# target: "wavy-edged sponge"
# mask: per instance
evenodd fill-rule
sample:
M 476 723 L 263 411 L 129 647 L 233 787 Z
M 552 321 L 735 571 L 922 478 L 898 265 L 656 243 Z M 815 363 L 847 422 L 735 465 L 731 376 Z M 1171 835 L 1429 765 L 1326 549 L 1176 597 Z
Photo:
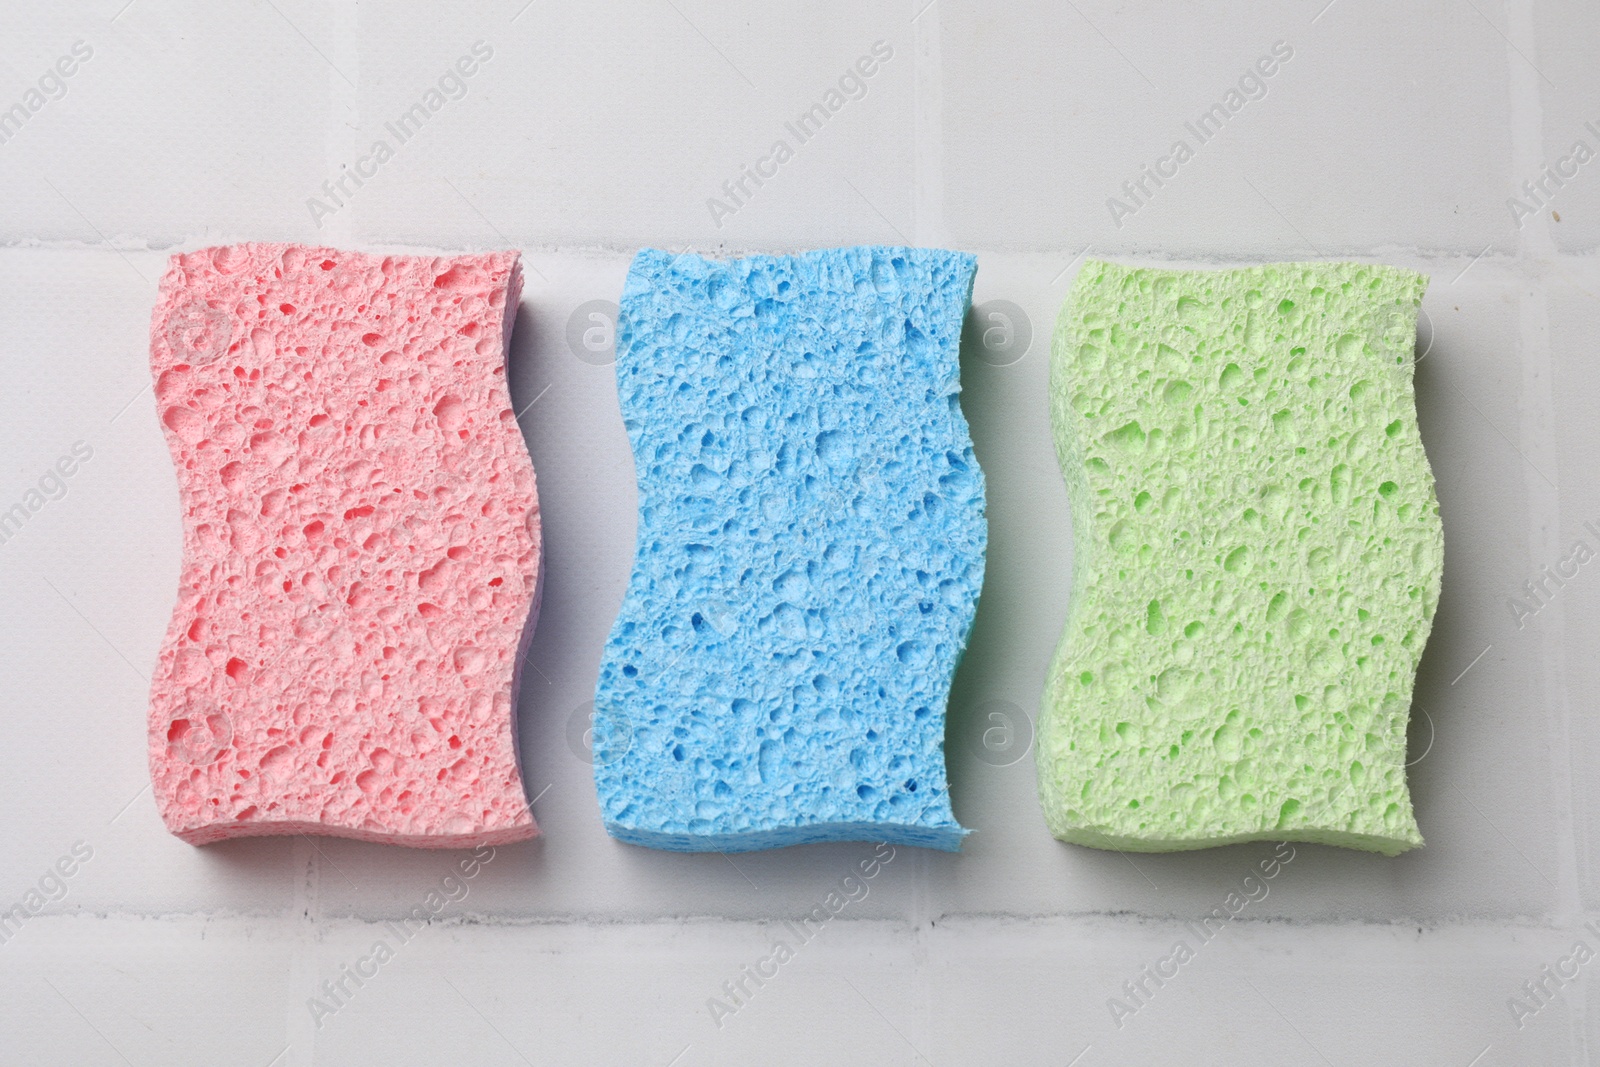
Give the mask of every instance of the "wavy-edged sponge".
M 170 831 L 191 844 L 263 834 L 318 833 L 422 847 L 457 847 L 524 840 L 537 834 L 518 771 L 514 716 L 517 673 L 538 609 L 541 545 L 533 467 L 513 414 L 503 369 L 522 278 L 515 252 L 450 257 L 380 256 L 281 244 L 246 244 L 175 255 L 161 283 L 150 336 L 156 402 L 178 477 L 183 518 L 183 561 L 177 600 L 152 681 L 148 751 L 157 805 Z
M 1137 269 L 1089 261 L 1075 282 L 1055 333 L 1050 391 L 1055 438 L 1074 514 L 1075 567 L 1067 625 L 1047 676 L 1037 754 L 1041 800 L 1051 833 L 1068 842 L 1133 851 L 1170 851 L 1261 839 L 1306 841 L 1395 854 L 1422 844 L 1405 779 L 1406 731 L 1415 672 L 1437 603 L 1442 569 L 1442 527 L 1413 402 L 1413 348 L 1417 312 L 1427 279 L 1409 270 L 1351 263 L 1285 264 L 1215 272 Z
M 976 265 L 970 255 L 916 248 L 857 247 L 722 262 L 646 249 L 633 262 L 622 299 L 616 382 L 640 482 L 637 552 L 627 594 L 606 646 L 595 697 L 595 777 L 605 826 L 622 841 L 678 851 L 740 851 L 820 841 L 869 840 L 956 850 L 964 833 L 951 812 L 943 754 L 944 715 L 951 679 L 971 625 L 982 580 L 986 539 L 983 479 L 959 403 L 958 343 Z

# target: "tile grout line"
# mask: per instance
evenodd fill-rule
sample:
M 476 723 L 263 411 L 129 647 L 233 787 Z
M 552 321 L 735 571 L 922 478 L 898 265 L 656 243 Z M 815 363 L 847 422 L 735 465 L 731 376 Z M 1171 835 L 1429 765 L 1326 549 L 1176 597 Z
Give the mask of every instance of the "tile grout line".
M 338 57 L 340 67 L 350 70 L 351 83 L 331 70 L 328 82 L 328 104 L 323 141 L 325 177 L 331 181 L 339 180 L 347 160 L 355 160 L 360 150 L 354 151 L 365 135 L 359 88 L 361 81 L 359 34 L 359 8 L 355 2 L 331 4 L 324 9 L 329 23 L 321 37 L 334 36 L 334 44 L 327 45 Z M 334 213 L 319 221 L 315 243 L 341 248 L 356 248 L 362 244 L 358 237 L 360 210 L 359 197 L 351 197 Z M 308 195 L 322 195 L 321 190 L 308 190 Z
M 291 921 L 294 927 L 285 992 L 285 1031 L 283 1039 L 286 1045 L 285 1067 L 313 1067 L 315 1055 L 315 1025 L 306 1008 L 304 998 L 316 995 L 318 928 L 320 918 L 319 897 L 320 868 L 311 844 L 304 834 L 291 839 L 291 869 L 294 873 Z
M 1546 485 L 1540 477 L 1526 477 L 1530 499 L 1528 536 L 1531 564 L 1542 559 L 1559 558 L 1562 523 L 1559 458 L 1548 299 L 1543 287 L 1531 288 L 1519 301 L 1522 411 L 1517 434 L 1525 451 L 1540 457 L 1540 465 L 1554 474 L 1556 485 Z M 1576 930 L 1584 919 L 1576 832 L 1578 812 L 1574 771 L 1573 723 L 1564 650 L 1565 599 L 1557 599 L 1545 619 L 1541 610 L 1542 639 L 1537 646 L 1539 673 L 1552 743 L 1554 806 L 1562 823 L 1556 839 L 1559 890 L 1558 921 Z M 1581 1062 L 1588 1062 L 1584 997 L 1567 998 L 1572 1042 Z
M 1548 292 L 1542 283 L 1519 286 L 1517 345 L 1520 370 L 1517 439 L 1528 460 L 1522 471 L 1528 506 L 1527 542 L 1531 562 L 1558 556 L 1561 522 L 1559 461 Z M 1557 603 L 1544 631 L 1547 639 L 1538 646 L 1538 668 L 1551 744 L 1553 805 L 1560 823 L 1557 835 L 1557 925 L 1577 928 L 1583 917 L 1575 830 L 1577 814 L 1572 763 L 1572 720 L 1568 703 L 1563 645 L 1564 603 Z M 1511 185 L 1519 174 L 1537 174 L 1543 165 L 1544 77 L 1537 68 L 1537 28 L 1533 0 L 1505 0 L 1506 54 L 1511 134 Z M 1516 249 L 1516 264 L 1535 277 L 1539 263 L 1559 261 L 1548 211 L 1542 208 L 1521 230 Z M 1581 1062 L 1588 1062 L 1584 997 L 1568 998 L 1568 1046 Z M 1554 482 L 1531 470 L 1536 457 L 1539 470 L 1549 470 Z
M 316 1026 L 306 1006 L 306 998 L 314 996 L 319 967 L 321 863 L 314 845 L 303 835 L 294 837 L 291 852 L 295 878 L 292 921 L 295 925 L 285 996 L 285 1067 L 314 1067 L 316 1056 Z M 319 34 L 351 77 L 351 82 L 330 72 L 323 144 L 326 178 L 337 181 L 345 160 L 354 158 L 349 151 L 362 138 L 360 19 L 359 6 L 352 1 L 327 6 L 325 33 Z M 326 217 L 318 230 L 317 243 L 343 248 L 357 248 L 361 205 L 353 198 L 334 215 Z
M 920 11 L 907 8 L 913 65 L 913 107 L 912 232 L 914 243 L 924 247 L 946 247 L 948 240 L 944 216 L 942 47 L 941 42 L 941 11 L 936 1 L 923 7 L 927 0 L 914 0 Z
M 913 103 L 912 236 L 918 246 L 946 247 L 949 243 L 944 212 L 943 74 L 941 31 L 943 12 L 937 0 L 912 0 L 912 6 L 905 9 L 910 34 L 913 68 Z M 918 848 L 912 864 L 909 909 L 910 935 L 905 947 L 912 967 L 915 1016 L 924 1033 L 933 1032 L 935 1006 L 934 983 L 927 963 L 933 955 L 930 896 L 931 861 Z
M 1374 264 L 1407 265 L 1429 274 L 1441 290 L 1465 274 L 1476 280 L 1484 278 L 1530 284 L 1548 281 L 1547 267 L 1560 267 L 1568 281 L 1600 287 L 1600 276 L 1594 252 L 1566 252 L 1540 258 L 1537 272 L 1525 257 L 1484 255 L 1482 247 L 1434 247 L 1383 245 L 1328 248 L 1328 258 Z M 177 236 L 68 240 L 0 236 L 0 253 L 122 253 L 158 257 L 164 271 L 167 255 L 214 245 L 222 238 L 212 229 Z M 1175 249 L 1114 245 L 1103 249 L 1096 242 L 1087 251 L 1138 266 L 1166 269 L 1222 269 L 1251 267 L 1277 261 L 1269 248 L 1224 249 L 1220 252 L 1181 246 Z M 1050 261 L 1044 268 L 1059 274 L 1087 252 L 1081 239 L 1057 245 L 1020 247 L 969 240 L 955 244 L 955 250 L 1002 259 Z M 639 249 L 632 244 L 603 243 L 546 245 L 525 240 L 516 244 L 525 257 L 590 263 L 616 261 L 626 266 Z M 463 238 L 454 244 L 404 239 L 381 239 L 369 236 L 350 240 L 375 254 L 431 256 L 466 255 L 481 251 L 482 245 Z M 791 253 L 822 246 L 767 243 L 717 245 L 716 258 Z M 283 240 L 287 243 L 341 245 L 320 235 L 334 224 L 327 220 L 318 235 Z M 1530 219 L 1524 228 L 1531 229 L 1538 224 Z

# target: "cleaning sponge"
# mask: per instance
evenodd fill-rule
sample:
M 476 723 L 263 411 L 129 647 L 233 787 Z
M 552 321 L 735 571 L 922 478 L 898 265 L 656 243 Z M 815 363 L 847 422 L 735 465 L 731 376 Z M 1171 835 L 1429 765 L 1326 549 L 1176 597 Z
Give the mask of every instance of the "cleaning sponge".
M 1041 799 L 1051 833 L 1067 842 L 1137 851 L 1165 851 L 1263 839 L 1317 842 L 1394 854 L 1422 844 L 1405 780 L 1406 729 L 1414 677 L 1440 591 L 1443 532 L 1414 408 L 1412 355 L 1416 316 L 1427 278 L 1408 270 L 1350 263 L 1289 264 L 1216 272 L 1133 269 L 1091 260 L 1077 278 L 1055 334 L 1050 392 L 1057 447 L 1074 514 L 1074 582 L 1068 622 L 1047 676 L 1037 753 Z
M 152 681 L 148 749 L 155 797 L 168 829 L 192 844 L 261 834 L 320 833 L 417 846 L 452 847 L 523 840 L 537 833 L 520 781 L 514 731 L 516 673 L 537 612 L 541 541 L 532 465 L 511 408 L 503 367 L 520 288 L 519 258 L 512 252 L 456 257 L 374 256 L 300 246 L 249 244 L 175 255 L 162 281 L 150 336 L 156 402 L 178 477 L 184 524 L 179 596 Z
M 605 649 L 595 700 L 595 777 L 606 828 L 622 841 L 668 849 L 739 851 L 818 841 L 872 840 L 956 850 L 964 833 L 950 810 L 942 748 L 946 698 L 981 588 L 986 537 L 983 481 L 959 404 L 958 343 L 976 264 L 972 256 L 926 249 L 859 247 L 724 262 L 647 250 L 632 265 L 623 296 L 616 371 L 620 403 L 640 479 L 637 554 L 627 593 Z

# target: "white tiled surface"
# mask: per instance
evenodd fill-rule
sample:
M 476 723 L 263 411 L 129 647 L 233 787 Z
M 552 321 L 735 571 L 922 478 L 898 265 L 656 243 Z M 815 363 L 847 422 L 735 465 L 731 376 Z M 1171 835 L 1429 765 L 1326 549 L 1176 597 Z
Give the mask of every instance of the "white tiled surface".
M 0 506 L 9 506 L 78 440 L 95 454 L 1 553 L 0 908 L 20 899 L 79 840 L 94 850 L 57 900 L 0 948 L 0 1062 L 33 1064 L 1072 1063 L 1586 1063 L 1600 1038 L 1589 966 L 1519 1026 L 1506 1002 L 1600 929 L 1599 562 L 1519 629 L 1505 601 L 1600 523 L 1600 158 L 1586 164 L 1520 228 L 1505 201 L 1582 139 L 1600 153 L 1594 11 L 1544 0 L 1258 4 L 828 3 L 771 10 L 713 0 L 362 6 L 278 0 L 221 6 L 114 0 L 82 6 L 8 5 L 0 20 L 0 109 L 82 39 L 94 53 L 0 151 Z M 1052 320 L 1086 246 L 1096 255 L 1192 265 L 1345 256 L 1409 265 L 1432 274 L 1417 385 L 1423 434 L 1438 477 L 1448 540 L 1444 595 L 1418 684 L 1411 781 L 1427 848 L 1395 860 L 1308 846 L 1235 921 L 1118 1028 L 1106 1003 L 1241 882 L 1267 846 L 1133 859 L 1052 842 L 1037 812 L 1031 758 L 997 768 L 977 757 L 989 711 L 1033 713 L 1069 591 L 1070 515 L 1050 442 L 1044 388 Z M 990 485 L 991 551 L 984 601 L 954 692 L 947 744 L 956 814 L 977 831 L 959 857 L 902 850 L 856 902 L 718 1027 L 705 1004 L 826 893 L 871 846 L 818 846 L 737 857 L 666 855 L 614 844 L 599 827 L 589 766 L 567 740 L 626 581 L 634 534 L 632 469 L 609 368 L 580 361 L 567 344 L 568 317 L 584 301 L 617 298 L 630 253 L 643 244 L 732 253 L 866 242 L 941 244 L 980 254 L 975 303 L 1007 299 L 1025 310 L 1032 346 L 1006 367 L 968 339 L 963 399 Z M 457 901 L 319 1026 L 306 1003 L 436 886 L 458 856 L 309 839 L 253 840 L 194 850 L 164 833 L 144 785 L 145 683 L 169 612 L 179 564 L 176 489 L 148 390 L 144 348 L 155 285 L 169 250 L 253 238 L 373 248 L 524 248 L 530 268 L 511 371 L 544 502 L 549 581 L 520 711 L 524 766 L 544 839 L 500 851 Z M 305 202 L 481 39 L 494 56 L 347 204 L 315 227 Z M 830 122 L 719 228 L 705 203 L 879 40 L 894 53 Z M 1253 99 L 1118 228 L 1104 204 L 1279 41 L 1294 51 Z

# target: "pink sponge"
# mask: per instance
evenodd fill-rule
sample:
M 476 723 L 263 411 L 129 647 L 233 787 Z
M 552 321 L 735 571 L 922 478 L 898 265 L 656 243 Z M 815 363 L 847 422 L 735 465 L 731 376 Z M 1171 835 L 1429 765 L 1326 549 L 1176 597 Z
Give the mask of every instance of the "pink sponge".
M 156 400 L 178 477 L 184 522 L 181 584 L 152 685 L 148 747 L 156 801 L 169 830 L 192 844 L 264 834 L 320 833 L 423 847 L 459 847 L 524 840 L 537 834 L 518 770 L 514 710 L 520 664 L 538 609 L 541 542 L 533 468 L 512 410 L 504 370 L 522 276 L 515 252 L 453 257 L 377 256 L 289 245 L 249 244 L 175 255 L 162 281 L 150 339 Z

